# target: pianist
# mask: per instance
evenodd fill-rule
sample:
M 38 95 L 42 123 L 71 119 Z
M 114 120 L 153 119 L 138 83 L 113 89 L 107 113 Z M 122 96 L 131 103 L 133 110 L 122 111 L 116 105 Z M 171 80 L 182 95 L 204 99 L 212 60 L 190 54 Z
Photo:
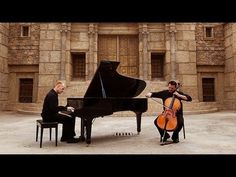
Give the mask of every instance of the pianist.
M 73 137 L 76 135 L 74 130 L 75 128 L 75 117 L 73 116 L 68 116 L 60 114 L 59 115 L 59 111 L 72 111 L 73 113 L 73 107 L 58 106 L 58 94 L 60 94 L 64 91 L 65 87 L 65 85 L 63 82 L 59 81 L 57 81 L 54 88 L 49 91 L 46 96 L 44 100 L 43 107 L 41 115 L 43 119 L 43 121 L 47 122 L 51 122 L 56 121 L 63 124 L 62 129 L 62 134 L 61 141 L 63 141 L 69 143 L 75 143 L 79 142 L 79 139 Z

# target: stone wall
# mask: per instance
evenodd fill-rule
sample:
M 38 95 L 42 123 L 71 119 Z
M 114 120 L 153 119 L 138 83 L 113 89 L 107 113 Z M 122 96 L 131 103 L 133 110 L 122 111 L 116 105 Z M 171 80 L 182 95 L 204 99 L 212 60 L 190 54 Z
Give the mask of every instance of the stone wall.
M 148 73 L 149 73 L 148 77 L 145 81 L 147 82 L 147 87 L 141 95 L 144 97 L 147 92 L 152 91 L 159 91 L 167 88 L 167 84 L 170 79 L 178 79 L 183 85 L 180 89 L 192 96 L 195 102 L 198 102 L 197 76 L 196 63 L 196 51 L 195 28 L 195 23 L 153 23 L 147 25 L 148 43 L 148 50 L 149 54 L 147 56 L 146 61 L 148 64 Z M 151 64 L 150 60 L 151 52 L 156 52 L 165 53 L 164 70 L 164 76 L 163 80 L 151 81 Z M 148 101 L 148 110 L 147 115 L 157 115 L 157 112 L 161 113 L 162 105 L 150 99 Z M 194 109 L 194 107 L 188 106 L 187 110 Z
M 236 109 L 236 24 L 234 23 L 228 23 L 230 24 L 226 24 L 224 28 L 224 32 L 225 40 L 224 38 L 225 52 L 225 61 L 224 80 L 225 80 L 224 84 L 224 88 L 225 92 L 224 93 L 224 97 L 223 108 L 226 109 Z
M 180 89 L 186 93 L 187 93 L 192 96 L 193 100 L 197 100 L 198 99 L 197 84 L 197 80 L 196 59 L 197 61 L 196 54 L 196 48 L 195 27 L 195 23 L 176 23 L 176 58 L 175 56 L 176 62 L 176 79 L 177 79 L 184 85 Z
M 6 110 L 16 110 L 20 108 L 24 109 L 24 106 L 28 106 L 32 103 L 19 103 L 19 91 L 20 79 L 24 78 L 28 78 L 33 79 L 33 95 L 32 104 L 37 102 L 38 81 L 38 77 L 39 51 L 39 23 L 9 23 L 9 39 L 8 56 L 9 80 L 10 80 L 8 89 L 9 93 L 8 99 L 9 103 L 7 105 Z M 29 36 L 23 36 L 22 34 L 22 26 L 29 26 Z
M 224 31 L 222 23 L 196 23 L 196 37 L 197 61 L 197 65 L 224 65 Z M 207 27 L 212 27 L 213 29 L 213 38 L 206 38 L 204 32 L 204 28 Z
M 8 90 L 6 84 L 0 85 L 0 101 L 8 99 L 10 103 L 17 103 L 18 94 L 15 88 L 19 86 L 18 80 L 22 77 L 30 78 L 34 78 L 34 97 L 33 101 L 40 110 L 46 93 L 52 88 L 56 80 L 62 80 L 66 82 L 67 88 L 64 93 L 60 96 L 60 104 L 65 105 L 67 97 L 82 97 L 87 89 L 96 70 L 97 66 L 97 52 L 98 34 L 104 35 L 135 34 L 139 36 L 139 78 L 146 81 L 147 85 L 146 89 L 138 96 L 143 98 L 148 91 L 159 91 L 167 88 L 167 84 L 170 79 L 178 79 L 183 85 L 180 89 L 193 97 L 193 103 L 184 103 L 185 111 L 208 109 L 215 107 L 222 109 L 236 109 L 235 103 L 236 87 L 235 83 L 236 59 L 235 48 L 236 42 L 235 24 L 231 23 L 227 24 L 217 23 L 9 23 L 9 47 L 6 41 L 8 28 L 7 24 L 0 24 L 0 45 L 1 49 L 0 58 L 0 72 L 3 82 L 7 83 L 7 78 L 11 80 Z M 86 77 L 84 81 L 72 80 L 72 67 L 71 52 L 84 52 L 86 55 Z M 212 77 L 216 79 L 216 102 L 208 103 L 202 102 L 202 91 L 201 79 L 204 77 Z M 151 80 L 151 53 L 165 53 L 164 70 L 164 77 L 159 80 Z M 148 99 L 148 111 L 144 115 L 155 115 L 162 110 L 162 105 Z M 30 37 L 20 37 L 21 25 L 30 25 Z M 204 26 L 213 27 L 214 38 L 210 39 L 206 39 L 204 35 Z M 131 115 L 130 112 L 122 112 L 117 115 Z M 7 61 L 9 65 L 9 74 L 8 74 Z
M 61 23 L 42 23 L 44 24 L 40 24 L 40 32 L 39 59 L 39 72 L 38 93 L 38 102 L 43 102 L 43 100 L 47 92 L 54 87 L 54 83 L 58 80 L 60 79 L 61 67 L 61 60 L 62 56 L 61 49 L 62 51 L 61 30 Z
M 8 50 L 8 46 L 9 28 L 9 24 L 7 23 L 0 23 L 0 84 L 0 110 L 6 109 L 5 108 L 5 106 L 8 100 L 8 82 L 9 84 L 8 75 L 8 67 L 7 62 Z
M 198 87 L 198 98 L 201 103 L 203 101 L 202 86 L 202 78 L 214 78 L 215 82 L 215 100 L 218 104 L 217 108 L 222 109 L 223 102 L 224 98 L 224 87 L 221 86 L 224 85 L 224 73 L 225 59 L 224 36 L 224 27 L 222 23 L 196 23 L 196 34 L 195 32 L 196 40 L 196 49 L 197 59 L 196 63 L 197 67 Z M 209 27 L 213 29 L 212 33 L 212 37 L 206 37 L 206 33 L 205 31 L 206 27 Z M 210 101 L 209 104 L 213 104 Z
M 27 65 L 38 64 L 39 62 L 39 29 L 39 24 L 23 23 L 11 23 L 10 22 L 9 27 L 9 54 L 8 64 L 11 65 Z M 22 25 L 26 25 L 29 26 L 29 37 L 22 37 L 21 34 L 21 29 Z

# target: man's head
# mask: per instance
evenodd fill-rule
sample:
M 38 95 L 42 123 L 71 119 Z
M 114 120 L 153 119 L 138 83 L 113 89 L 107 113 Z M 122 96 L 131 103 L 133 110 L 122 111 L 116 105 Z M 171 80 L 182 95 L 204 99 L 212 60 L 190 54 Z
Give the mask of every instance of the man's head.
M 174 81 L 169 81 L 168 86 L 169 93 L 170 92 L 172 93 L 175 92 L 177 87 L 177 83 Z
M 55 85 L 54 90 L 59 94 L 60 94 L 64 91 L 65 87 L 65 84 L 63 82 L 59 81 L 57 81 Z

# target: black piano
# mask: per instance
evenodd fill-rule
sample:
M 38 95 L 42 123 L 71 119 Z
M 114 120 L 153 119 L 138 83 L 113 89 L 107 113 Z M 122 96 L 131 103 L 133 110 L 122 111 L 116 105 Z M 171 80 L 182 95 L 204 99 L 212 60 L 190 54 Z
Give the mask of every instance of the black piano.
M 74 113 L 76 117 L 81 117 L 81 132 L 80 139 L 88 144 L 92 143 L 91 142 L 91 134 L 92 122 L 94 118 L 101 117 L 112 114 L 119 111 L 125 111 L 129 110 L 134 112 L 136 114 L 137 128 L 138 134 L 141 130 L 141 117 L 142 113 L 147 111 L 147 98 L 134 98 L 142 92 L 146 86 L 146 82 L 142 80 L 124 76 L 120 75 L 116 70 L 120 62 L 112 61 L 101 61 L 89 86 L 83 98 L 67 98 L 67 106 L 73 106 L 75 109 Z M 84 132 L 86 131 L 86 139 L 85 137 Z

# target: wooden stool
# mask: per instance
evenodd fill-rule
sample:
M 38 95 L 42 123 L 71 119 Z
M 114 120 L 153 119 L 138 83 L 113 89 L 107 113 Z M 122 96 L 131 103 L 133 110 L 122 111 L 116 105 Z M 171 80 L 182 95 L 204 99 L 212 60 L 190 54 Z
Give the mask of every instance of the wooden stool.
M 50 142 L 51 140 L 51 129 L 54 128 L 55 128 L 55 144 L 57 147 L 58 131 L 58 122 L 43 122 L 43 120 L 36 120 L 36 143 L 38 140 L 38 131 L 39 127 L 41 127 L 40 140 L 40 148 L 42 147 L 43 131 L 44 128 L 48 128 L 50 129 L 49 134 L 50 132 Z

